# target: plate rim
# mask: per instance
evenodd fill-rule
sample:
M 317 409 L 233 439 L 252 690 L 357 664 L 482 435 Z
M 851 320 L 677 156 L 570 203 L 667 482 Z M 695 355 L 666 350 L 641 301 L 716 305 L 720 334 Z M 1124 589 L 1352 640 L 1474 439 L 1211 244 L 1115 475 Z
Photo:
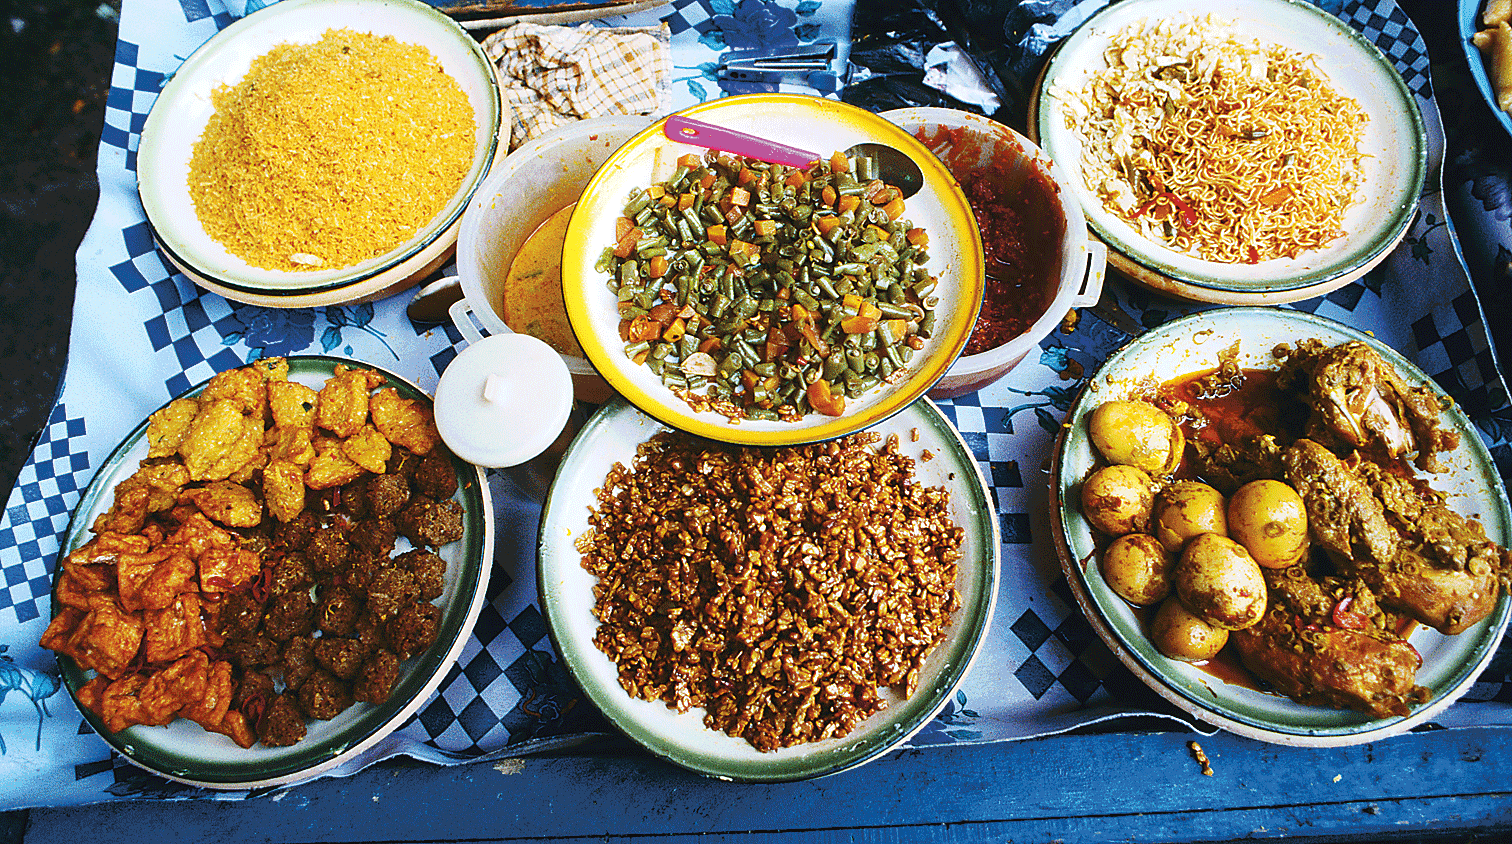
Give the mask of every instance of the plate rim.
M 1191 324 L 1246 317 L 1291 321 L 1366 342 L 1396 368 L 1429 385 L 1440 397 L 1447 395 L 1435 381 L 1399 352 L 1370 334 L 1329 318 L 1294 309 L 1241 306 L 1203 311 L 1179 317 L 1128 341 L 1091 375 L 1079 393 L 1054 444 L 1050 474 L 1052 535 L 1060 567 L 1084 616 L 1121 663 L 1161 697 L 1196 719 L 1248 738 L 1291 746 L 1332 747 L 1359 744 L 1402 733 L 1432 719 L 1459 699 L 1471 687 L 1495 655 L 1512 617 L 1512 597 L 1504 589 L 1477 642 L 1471 645 L 1471 664 L 1460 666 L 1441 693 L 1407 715 L 1360 720 L 1350 724 L 1311 727 L 1266 725 L 1261 718 L 1216 708 L 1216 704 L 1166 679 L 1139 651 L 1128 646 L 1106 617 L 1101 602 L 1093 596 L 1089 572 L 1071 550 L 1070 527 L 1064 518 L 1071 505 L 1064 499 L 1073 479 L 1063 477 L 1072 428 L 1089 412 L 1093 384 L 1114 364 L 1143 346 L 1183 335 Z M 1448 412 L 1460 417 L 1455 421 L 1471 435 L 1462 439 L 1473 465 L 1493 467 L 1485 474 L 1493 481 L 1489 497 L 1497 505 L 1502 525 L 1512 525 L 1512 504 L 1472 421 L 1452 401 Z M 1218 677 L 1201 683 L 1209 698 L 1217 698 L 1211 687 L 1224 684 Z M 1322 711 L 1347 715 L 1348 711 L 1320 707 Z M 1285 701 L 1284 695 L 1257 691 Z
M 608 659 L 592 642 L 564 641 L 560 587 L 554 572 L 562 567 L 547 562 L 550 543 L 574 546 L 575 538 L 551 539 L 553 508 L 567 505 L 557 500 L 557 486 L 566 473 L 558 471 L 541 511 L 537 541 L 537 579 L 540 601 L 551 641 L 572 678 L 616 730 L 658 758 L 698 774 L 729 782 L 778 783 L 820 778 L 856 768 L 892 752 L 934 720 L 970 672 L 989 633 L 995 615 L 1002 560 L 1001 535 L 988 483 L 964 438 L 932 401 L 925 396 L 906 409 L 921 414 L 937 431 L 948 432 L 950 447 L 972 467 L 950 492 L 953 498 L 969 488 L 975 493 L 976 519 L 982 527 L 983 563 L 975 581 L 982 595 L 969 619 L 964 616 L 973 608 L 962 606 L 956 620 L 973 625 L 963 642 L 964 658 L 945 664 L 941 681 L 924 697 L 920 688 L 909 699 L 888 709 L 910 709 L 916 721 L 895 726 L 893 735 L 874 735 L 864 752 L 856 752 L 867 739 L 834 740 L 852 747 L 834 746 L 812 763 L 803 758 L 783 760 L 775 753 L 764 754 L 749 762 L 726 762 L 683 749 L 671 740 L 646 740 L 648 730 L 637 726 L 616 704 L 666 706 L 661 700 L 647 701 L 632 698 L 619 686 L 608 687 L 592 681 L 576 657 L 580 653 L 591 658 Z M 669 427 L 618 395 L 590 417 L 563 455 L 562 466 L 592 447 L 593 429 L 614 424 L 620 417 L 641 417 L 647 433 L 634 446 Z M 695 717 L 702 708 L 693 708 L 677 717 Z M 603 694 L 614 695 L 617 700 L 606 705 Z M 563 564 L 581 567 L 579 558 Z
M 968 341 L 985 293 L 985 268 L 978 226 L 956 179 L 916 138 L 877 114 L 849 104 L 808 95 L 781 93 L 758 93 L 719 98 L 679 110 L 676 115 L 697 116 L 747 105 L 786 105 L 834 114 L 845 114 L 870 123 L 877 133 L 894 135 L 900 145 L 915 151 L 927 175 L 950 187 L 940 198 L 946 216 L 952 219 L 958 214 L 971 225 L 957 226 L 970 242 L 962 243 L 960 266 L 952 267 L 956 284 L 962 285 L 964 317 L 958 317 L 936 335 L 950 338 L 927 369 L 910 363 L 907 377 L 898 384 L 906 387 L 875 399 L 865 397 L 867 406 L 811 423 L 763 422 L 757 420 L 719 421 L 715 412 L 695 412 L 674 395 L 652 395 L 627 374 L 645 368 L 628 366 L 618 346 L 604 343 L 592 330 L 588 299 L 602 288 L 603 274 L 590 270 L 602 246 L 589 246 L 577 261 L 563 262 L 563 284 L 569 321 L 589 362 L 615 391 L 661 423 L 699 436 L 733 444 L 761 446 L 800 445 L 844 436 L 886 420 L 929 391 L 948 371 Z M 600 189 L 615 173 L 616 165 L 644 144 L 662 135 L 665 115 L 628 139 L 605 160 L 583 191 L 583 196 Z M 581 201 L 568 227 L 568 240 L 584 240 L 585 230 L 590 224 Z M 668 148 L 684 146 L 667 139 Z
M 1457 29 L 1463 54 L 1467 61 L 1469 73 L 1481 97 L 1497 121 L 1508 133 L 1512 135 L 1512 115 L 1496 106 L 1494 93 L 1485 64 L 1485 58 L 1471 40 L 1471 36 L 1479 29 L 1478 20 L 1480 9 L 1484 4 L 1483 0 L 1457 0 Z
M 1392 97 L 1409 119 L 1411 132 L 1394 131 L 1391 136 L 1411 142 L 1410 175 L 1406 189 L 1393 196 L 1393 223 L 1359 248 L 1319 268 L 1301 270 L 1280 283 L 1273 278 L 1226 280 L 1201 275 L 1200 267 L 1226 268 L 1234 265 L 1197 259 L 1144 237 L 1121 221 L 1116 221 L 1122 228 L 1111 231 L 1100 222 L 1102 203 L 1082 182 L 1080 163 L 1074 168 L 1076 180 L 1067 187 L 1082 197 L 1092 235 L 1107 245 L 1109 262 L 1141 284 L 1194 301 L 1232 305 L 1286 303 L 1319 296 L 1350 283 L 1387 258 L 1410 229 L 1428 179 L 1428 129 L 1415 97 L 1386 55 L 1353 26 L 1305 0 L 1245 0 L 1251 6 L 1278 5 L 1307 14 L 1345 37 L 1387 82 Z M 1123 14 L 1142 5 L 1187 2 L 1190 14 L 1210 13 L 1221 18 L 1234 12 L 1213 11 L 1188 0 L 1126 0 L 1102 7 L 1057 44 L 1041 70 L 1029 99 L 1031 112 L 1028 123 L 1032 139 L 1054 156 L 1044 129 L 1059 112 L 1050 105 L 1053 72 L 1070 60 L 1065 57 L 1094 26 L 1112 14 Z M 1199 266 L 1197 271 L 1155 260 L 1141 245 L 1146 243 Z
M 79 682 L 87 672 L 64 654 L 53 652 L 64 686 L 80 716 L 88 722 L 95 735 L 130 764 L 175 782 L 218 790 L 239 790 L 290 784 L 311 779 L 355 757 L 390 735 L 430 699 L 470 638 L 486 598 L 495 542 L 492 494 L 483 470 L 454 457 L 459 473 L 459 492 L 467 480 L 473 482 L 479 511 L 472 515 L 482 529 L 478 538 L 478 562 L 468 574 L 473 582 L 459 589 L 459 599 L 471 588 L 453 641 L 435 655 L 435 665 L 410 699 L 352 743 L 341 743 L 341 733 L 328 737 L 319 748 L 289 752 L 290 762 L 266 767 L 269 772 L 243 778 L 228 775 L 200 776 L 151 761 L 162 758 L 179 759 L 179 753 L 149 752 L 143 759 L 136 743 L 119 736 L 152 728 L 138 725 L 116 733 L 107 730 L 98 715 L 78 703 L 77 693 Z M 52 575 L 50 617 L 55 617 L 61 606 L 55 597 L 64 558 L 78 547 L 70 540 L 88 536 L 90 527 L 80 520 L 115 489 L 103 479 L 107 468 L 126 465 L 128 454 L 138 446 L 149 422 L 150 412 L 119 441 L 87 484 L 62 536 Z M 412 381 L 377 364 L 320 354 L 279 355 L 288 361 L 308 362 L 319 366 L 352 365 L 379 371 L 391 385 L 430 401 L 432 397 Z M 180 397 L 198 395 L 211 379 L 207 378 L 160 404 L 158 411 Z M 297 761 L 313 754 L 317 757 L 309 765 Z

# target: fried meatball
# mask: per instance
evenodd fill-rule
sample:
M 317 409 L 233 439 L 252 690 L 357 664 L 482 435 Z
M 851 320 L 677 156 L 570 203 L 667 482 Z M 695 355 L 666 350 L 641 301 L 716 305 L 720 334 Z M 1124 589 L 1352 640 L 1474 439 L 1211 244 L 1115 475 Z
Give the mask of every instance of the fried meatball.
M 383 569 L 389 567 L 389 558 L 385 556 L 375 556 L 358 553 L 351 555 L 340 579 L 344 585 L 358 595 L 368 592 L 374 576 Z
M 305 681 L 316 667 L 314 648 L 316 640 L 307 636 L 297 636 L 290 639 L 284 647 L 281 664 L 282 678 L 286 687 L 297 690 Z
M 292 694 L 284 693 L 273 697 L 258 722 L 258 738 L 264 745 L 272 747 L 292 746 L 304 737 L 306 733 L 304 714 L 296 703 Z
M 315 530 L 305 550 L 313 569 L 319 574 L 328 574 L 341 571 L 349 558 L 349 543 L 344 531 L 334 526 L 326 526 Z
M 373 477 L 367 486 L 366 492 L 370 514 L 374 516 L 391 517 L 396 513 L 408 502 L 410 495 L 410 485 L 408 479 L 402 474 L 390 473 Z
M 264 630 L 271 638 L 283 642 L 295 636 L 309 635 L 314 625 L 314 603 L 307 592 L 290 592 L 275 598 L 268 609 L 264 622 Z
M 385 632 L 393 650 L 400 659 L 406 659 L 424 650 L 434 643 L 438 634 L 440 611 L 434 604 L 416 601 L 411 603 L 392 617 L 385 626 Z
M 250 721 L 255 721 L 257 716 L 275 696 L 275 685 L 271 676 L 265 673 L 256 671 L 248 671 L 243 673 L 232 700 L 230 708 L 246 713 Z
M 265 604 L 254 597 L 250 590 L 219 593 L 224 595 L 219 611 L 217 629 L 221 636 L 226 639 L 240 638 L 249 636 L 258 630 L 263 620 Z
M 450 453 L 438 448 L 421 458 L 415 470 L 414 485 L 417 492 L 437 501 L 449 499 L 456 493 L 458 486 L 458 479 Z
M 307 560 L 302 554 L 295 553 L 286 555 L 274 566 L 269 584 L 270 595 L 277 596 L 291 592 L 308 590 L 314 583 L 313 573 Z
M 315 618 L 316 627 L 326 634 L 338 636 L 350 636 L 354 632 L 356 622 L 361 614 L 361 600 L 347 588 L 339 586 L 332 586 L 321 590 Z
M 329 491 L 332 501 L 332 510 L 346 515 L 354 520 L 366 519 L 371 513 L 366 492 L 367 486 L 373 476 L 365 474 L 356 479 Z
M 320 720 L 328 720 L 337 716 L 352 704 L 353 700 L 348 684 L 324 669 L 316 668 L 308 679 L 298 690 L 299 705 L 307 716 Z
M 368 586 L 367 606 L 369 613 L 381 621 L 387 621 L 403 608 L 417 599 L 419 595 L 419 588 L 413 576 L 404 569 L 389 567 L 380 570 L 374 574 Z
M 386 474 L 404 477 L 407 481 L 413 478 L 420 460 L 420 456 L 402 447 L 396 446 L 392 450 Z
M 314 656 L 319 665 L 341 679 L 350 679 L 355 677 L 373 649 L 358 640 L 332 636 L 327 636 L 314 641 Z
M 382 704 L 387 700 L 398 678 L 400 661 L 393 652 L 383 649 L 377 649 L 365 662 L 352 687 L 353 696 L 356 701 L 374 704 Z
M 244 672 L 275 664 L 280 660 L 282 650 L 280 643 L 260 633 L 253 635 L 227 640 L 220 649 L 221 655 Z
M 355 523 L 348 531 L 348 537 L 355 550 L 370 556 L 381 556 L 386 557 L 394 551 L 397 532 L 394 522 L 388 518 L 369 518 Z
M 463 509 L 459 503 L 450 499 L 438 502 L 417 496 L 400 512 L 397 520 L 399 532 L 407 538 L 417 547 L 438 547 L 461 538 L 463 534 Z
M 286 522 L 279 522 L 274 528 L 272 536 L 274 544 L 287 550 L 304 550 L 314 533 L 320 526 L 318 517 L 309 510 L 304 510 L 293 520 Z
M 445 586 L 446 561 L 436 553 L 421 549 L 415 549 L 399 555 L 393 559 L 393 566 L 410 573 L 417 587 L 419 599 L 427 601 L 434 600 L 443 594 Z
M 373 649 L 388 648 L 387 639 L 378 620 L 369 613 L 363 615 L 357 622 L 354 637 L 365 645 Z

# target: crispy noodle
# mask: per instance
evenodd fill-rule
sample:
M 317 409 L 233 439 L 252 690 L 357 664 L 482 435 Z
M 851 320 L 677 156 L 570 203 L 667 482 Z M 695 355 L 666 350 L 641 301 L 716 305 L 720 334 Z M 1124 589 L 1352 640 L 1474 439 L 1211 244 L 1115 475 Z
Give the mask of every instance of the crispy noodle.
M 1363 178 L 1359 145 L 1367 118 L 1357 102 L 1334 92 L 1312 57 L 1238 38 L 1232 28 L 1206 17 L 1136 22 L 1112 37 L 1104 56 L 1108 67 L 1093 74 L 1080 92 L 1066 99 L 1066 125 L 1083 137 L 1082 167 L 1087 186 L 1100 197 L 1108 211 L 1173 249 L 1214 262 L 1253 263 L 1321 248 L 1343 235 L 1342 220 Z

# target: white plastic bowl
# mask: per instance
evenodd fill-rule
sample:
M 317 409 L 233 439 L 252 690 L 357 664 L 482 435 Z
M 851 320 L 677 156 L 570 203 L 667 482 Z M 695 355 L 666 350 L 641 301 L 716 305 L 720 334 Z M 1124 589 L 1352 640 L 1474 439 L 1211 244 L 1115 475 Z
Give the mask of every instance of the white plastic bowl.
M 916 136 L 933 137 L 941 130 L 964 130 L 972 141 L 944 154 L 944 164 L 957 176 L 973 168 L 1004 161 L 1010 162 L 1010 169 L 1037 167 L 1053 187 L 1065 234 L 1061 242 L 1059 282 L 1051 302 L 1028 330 L 1003 344 L 983 352 L 959 358 L 928 394 L 933 398 L 946 398 L 977 391 L 1007 374 L 1056 328 L 1071 309 L 1095 304 L 1100 297 L 1106 268 L 1106 246 L 1088 237 L 1083 210 L 1073 194 L 1063 188 L 1069 183 L 1062 169 L 1053 162 L 1033 142 L 1004 125 L 972 113 L 945 108 L 917 107 L 887 111 L 880 115 Z
M 482 338 L 478 325 L 490 334 L 514 333 L 501 317 L 503 286 L 515 256 L 528 237 L 552 214 L 578 200 L 591 177 L 614 151 L 653 121 L 647 116 L 615 116 L 589 119 L 558 128 L 521 146 L 496 165 L 464 211 L 458 237 L 457 266 L 463 296 L 450 310 L 454 325 L 472 343 Z M 613 393 L 586 358 L 563 354 L 578 398 L 599 404 Z

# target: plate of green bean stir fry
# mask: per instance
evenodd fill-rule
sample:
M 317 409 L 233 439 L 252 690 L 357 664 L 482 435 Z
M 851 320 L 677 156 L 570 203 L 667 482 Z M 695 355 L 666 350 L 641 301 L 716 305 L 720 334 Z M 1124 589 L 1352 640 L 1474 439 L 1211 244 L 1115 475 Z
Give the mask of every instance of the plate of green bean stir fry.
M 716 440 L 761 445 L 795 444 L 839 437 L 891 416 L 927 391 L 958 356 L 974 324 L 984 288 L 982 249 L 974 218 L 954 178 L 920 142 L 879 116 L 841 103 L 797 95 L 759 94 L 716 100 L 683 112 L 739 131 L 758 132 L 777 141 L 842 150 L 864 141 L 884 142 L 916 158 L 925 174 L 923 189 L 906 200 L 881 178 L 876 161 L 835 152 L 804 167 L 775 164 L 669 141 L 655 124 L 617 150 L 588 184 L 569 226 L 562 284 L 569 320 L 590 361 L 619 393 L 665 424 Z

